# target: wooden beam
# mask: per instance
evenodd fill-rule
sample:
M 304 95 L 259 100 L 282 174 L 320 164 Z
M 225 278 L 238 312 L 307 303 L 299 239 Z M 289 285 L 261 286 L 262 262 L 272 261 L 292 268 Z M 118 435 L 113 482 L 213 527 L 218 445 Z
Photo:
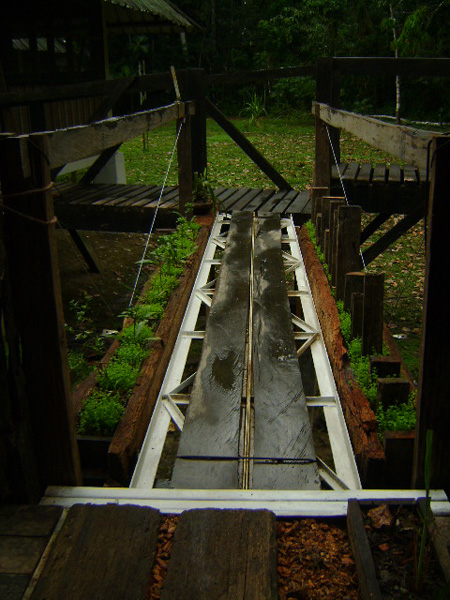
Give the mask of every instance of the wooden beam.
M 25 374 L 31 424 L 42 490 L 48 485 L 57 482 L 68 485 L 81 485 L 81 476 L 71 401 L 71 389 L 64 329 L 64 323 L 55 234 L 56 224 L 54 217 L 52 196 L 49 187 L 51 180 L 47 161 L 48 151 L 46 135 L 29 136 L 28 154 L 30 178 L 24 181 L 22 174 L 20 139 L 14 137 L 0 140 L 0 173 L 5 209 L 5 243 L 8 259 L 16 323 L 21 337 L 23 370 Z
M 364 264 L 367 266 L 402 235 L 417 223 L 424 215 L 424 208 L 421 204 L 415 211 L 407 215 L 393 227 L 388 231 L 371 246 L 363 252 L 363 256 Z
M 427 157 L 428 145 L 431 138 L 432 132 L 383 122 L 379 120 L 343 110 L 339 110 L 325 104 L 313 103 L 313 113 L 326 123 L 332 126 L 344 129 L 364 141 L 375 147 L 393 155 L 406 162 L 426 171 L 428 162 Z
M 206 109 L 209 114 L 240 147 L 251 159 L 275 184 L 278 188 L 286 190 L 292 190 L 291 186 L 284 178 L 261 154 L 253 145 L 224 115 L 210 100 L 206 99 Z
M 348 504 L 347 523 L 348 533 L 358 576 L 358 582 L 362 600 L 382 600 L 383 597 L 378 582 L 374 563 L 359 504 L 357 500 L 349 500 Z
M 48 157 L 51 169 L 69 163 L 90 156 L 100 154 L 106 149 L 138 136 L 143 132 L 155 129 L 169 122 L 184 117 L 185 103 L 175 103 L 167 106 L 137 113 L 127 116 L 108 119 L 91 125 L 73 127 L 45 133 L 48 139 L 49 149 Z M 26 139 L 26 136 L 18 136 L 19 139 Z M 29 175 L 25 170 L 24 175 Z
M 296 77 L 303 77 L 307 76 L 314 77 L 316 73 L 316 67 L 311 65 L 296 67 L 286 67 L 271 69 L 241 71 L 228 73 L 214 74 L 206 77 L 206 86 L 214 85 L 247 84 L 251 82 L 262 81 L 268 81 L 278 79 Z
M 384 288 L 384 273 L 365 273 L 364 275 L 363 304 L 362 339 L 362 356 L 371 355 L 375 352 L 381 354 L 383 342 L 383 310 Z
M 450 77 L 450 58 L 405 58 L 383 57 L 338 57 L 333 59 L 334 64 L 338 67 L 342 75 L 376 75 L 391 76 L 432 77 Z
M 192 158 L 192 142 L 191 119 L 188 113 L 184 120 L 177 121 L 177 128 L 180 128 L 177 147 L 178 165 L 179 202 L 179 210 L 181 214 L 185 214 L 186 206 L 187 203 L 192 203 L 193 197 L 193 178 L 194 174 Z
M 343 205 L 338 208 L 336 246 L 336 274 L 335 278 L 336 284 L 336 295 L 337 299 L 344 300 L 345 282 L 346 273 L 357 271 L 360 267 L 359 243 L 361 222 L 361 209 L 357 206 L 349 206 Z
M 424 312 L 422 335 L 421 360 L 418 389 L 416 439 L 414 455 L 414 485 L 424 483 L 424 464 L 427 430 L 434 430 L 432 454 L 432 487 L 437 483 L 450 495 L 450 471 L 448 467 L 448 458 L 450 454 L 450 412 L 448 408 L 448 400 L 450 396 L 450 379 L 448 375 L 448 333 L 450 325 L 450 307 L 446 284 L 449 280 L 450 268 L 450 254 L 448 250 L 448 224 L 450 220 L 450 210 L 448 176 L 450 169 L 450 135 L 434 138 L 431 149 L 432 169 L 430 196 L 428 208 L 425 277 Z

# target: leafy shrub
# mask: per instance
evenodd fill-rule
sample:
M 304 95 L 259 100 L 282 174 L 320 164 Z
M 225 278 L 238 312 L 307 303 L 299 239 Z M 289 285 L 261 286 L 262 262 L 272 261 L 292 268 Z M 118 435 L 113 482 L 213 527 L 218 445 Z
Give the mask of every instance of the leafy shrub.
M 137 344 L 121 344 L 117 351 L 115 355 L 116 360 L 134 367 L 139 367 L 147 355 L 148 351 Z
M 153 335 L 153 327 L 149 326 L 144 322 L 138 322 L 124 328 L 120 334 L 119 339 L 121 343 L 127 344 L 131 344 L 135 343 L 144 348 L 147 347 Z
M 351 365 L 351 368 L 357 381 L 373 408 L 375 406 L 377 395 L 377 375 L 375 370 L 370 373 L 370 357 L 362 355 L 362 342 L 360 338 L 355 338 L 348 343 L 348 353 Z
M 99 370 L 98 382 L 100 390 L 107 391 L 113 391 L 126 392 L 132 389 L 136 383 L 139 372 L 139 366 L 134 366 L 113 357 L 106 367 Z
M 75 350 L 69 350 L 68 355 L 68 362 L 71 373 L 73 384 L 87 377 L 90 373 L 93 370 L 84 357 L 83 353 L 79 351 Z
M 124 412 L 124 408 L 117 394 L 106 393 L 98 390 L 93 390 L 84 402 L 83 407 L 79 415 L 78 433 L 82 435 L 93 435 L 108 436 L 112 435 Z
M 379 432 L 381 433 L 387 430 L 396 431 L 408 431 L 414 429 L 416 424 L 416 411 L 413 393 L 410 397 L 408 402 L 397 405 L 392 405 L 384 409 L 384 407 L 380 405 L 377 410 L 376 414 Z
M 344 340 L 346 347 L 348 347 L 351 340 L 351 327 L 352 325 L 351 320 L 351 316 L 350 312 L 344 310 L 344 303 L 341 299 L 336 302 L 340 320 L 340 327 Z

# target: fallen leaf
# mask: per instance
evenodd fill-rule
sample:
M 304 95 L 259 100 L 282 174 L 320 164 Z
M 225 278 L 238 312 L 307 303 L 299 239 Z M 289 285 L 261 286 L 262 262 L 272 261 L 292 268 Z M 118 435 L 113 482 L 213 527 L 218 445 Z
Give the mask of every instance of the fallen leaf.
M 384 544 L 380 544 L 378 547 L 381 551 L 386 552 L 388 549 L 389 551 L 389 545 L 386 543 L 382 543 Z
M 384 526 L 391 526 L 393 519 L 392 514 L 391 514 L 387 505 L 384 504 L 380 506 L 372 509 L 368 511 L 368 515 L 371 520 L 372 524 L 374 528 L 379 529 Z

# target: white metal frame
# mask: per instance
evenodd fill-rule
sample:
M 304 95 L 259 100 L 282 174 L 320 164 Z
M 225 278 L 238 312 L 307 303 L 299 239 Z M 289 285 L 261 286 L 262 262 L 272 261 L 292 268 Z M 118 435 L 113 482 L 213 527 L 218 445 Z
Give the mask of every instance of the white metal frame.
M 42 505 L 55 505 L 69 507 L 75 504 L 92 504 L 101 505 L 108 504 L 145 506 L 154 508 L 166 514 L 179 514 L 185 510 L 210 508 L 221 509 L 247 509 L 251 510 L 264 509 L 271 510 L 277 517 L 344 517 L 347 513 L 347 504 L 350 499 L 355 499 L 363 503 L 413 504 L 420 498 L 425 497 L 425 490 L 377 490 L 373 489 L 363 490 L 320 491 L 264 490 L 204 490 L 150 489 L 87 487 L 49 487 L 41 501 Z M 450 504 L 444 490 L 431 490 L 431 508 L 435 516 L 450 515 Z
M 307 397 L 307 407 L 323 407 L 334 462 L 335 471 L 319 459 L 319 475 L 334 490 L 361 489 L 361 484 L 352 448 L 314 305 L 292 218 L 282 220 L 282 244 L 289 247 L 289 252 L 282 252 L 287 273 L 294 271 L 298 290 L 289 293 L 299 297 L 304 315 L 304 320 L 292 314 L 295 338 L 303 342 L 298 351 L 298 355 L 310 347 L 320 393 L 318 397 Z M 183 374 L 192 339 L 203 339 L 204 331 L 194 331 L 202 302 L 211 306 L 214 281 L 209 282 L 211 267 L 221 263 L 215 257 L 216 248 L 226 248 L 226 239 L 221 229 L 230 223 L 229 216 L 220 213 L 216 218 L 199 270 L 174 349 L 155 407 L 130 486 L 134 488 L 153 488 L 160 458 L 171 420 L 181 432 L 185 418 L 178 405 L 189 403 L 187 397 L 179 394 L 193 381 L 193 376 L 182 382 Z

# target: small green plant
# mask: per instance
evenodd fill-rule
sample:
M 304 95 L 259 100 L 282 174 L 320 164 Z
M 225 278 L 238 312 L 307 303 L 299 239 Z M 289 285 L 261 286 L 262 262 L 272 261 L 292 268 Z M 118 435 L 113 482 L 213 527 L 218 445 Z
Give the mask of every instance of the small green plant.
M 133 388 L 136 383 L 139 372 L 139 367 L 134 366 L 115 357 L 113 357 L 106 367 L 99 369 L 98 374 L 98 383 L 100 390 L 107 391 L 112 391 L 127 392 Z
M 329 271 L 328 265 L 325 260 L 325 256 L 317 240 L 315 228 L 313 224 L 310 220 L 305 223 L 308 233 L 313 244 L 314 248 L 324 270 L 326 277 L 331 285 L 331 275 Z
M 380 404 L 377 409 L 376 414 L 378 430 L 381 435 L 385 430 L 394 431 L 409 431 L 415 428 L 416 420 L 416 411 L 414 397 L 413 393 L 407 403 L 402 403 L 398 405 L 392 405 L 385 408 Z
M 87 361 L 81 351 L 72 349 L 68 351 L 68 362 L 72 380 L 75 383 L 85 378 L 89 375 L 92 370 L 92 368 Z
M 342 300 L 338 300 L 336 303 L 340 320 L 340 326 L 341 332 L 343 336 L 346 347 L 348 347 L 351 340 L 351 331 L 352 327 L 351 316 L 350 312 L 344 310 L 344 303 Z
M 208 181 L 206 173 L 194 173 L 193 182 L 193 202 L 212 202 L 215 212 L 218 207 L 218 201 L 215 195 L 213 187 L 209 181 Z
M 79 414 L 77 431 L 81 435 L 87 435 L 108 436 L 112 435 L 124 412 L 124 408 L 118 395 L 94 389 L 84 402 L 83 407 Z
M 248 94 L 248 99 L 244 107 L 241 112 L 242 115 L 248 117 L 249 123 L 253 123 L 256 122 L 263 117 L 268 115 L 265 106 L 264 98 L 254 91 Z

